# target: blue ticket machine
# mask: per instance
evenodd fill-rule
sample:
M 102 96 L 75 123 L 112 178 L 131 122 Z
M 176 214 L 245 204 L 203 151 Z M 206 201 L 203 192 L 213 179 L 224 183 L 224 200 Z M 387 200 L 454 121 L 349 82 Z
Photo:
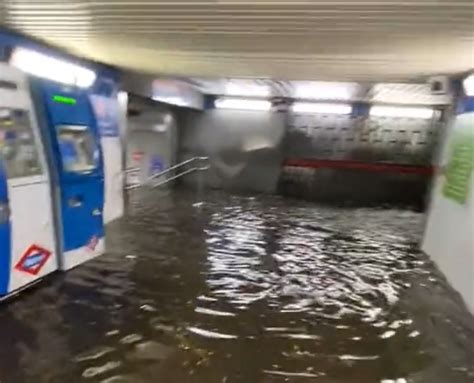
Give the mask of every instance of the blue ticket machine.
M 43 133 L 48 144 L 52 160 L 51 167 L 56 170 L 54 179 L 56 204 L 55 208 L 57 225 L 59 229 L 60 255 L 60 269 L 67 270 L 104 253 L 104 229 L 103 218 L 104 196 L 104 175 L 102 155 L 96 121 L 87 91 L 38 79 L 33 81 L 32 87 Z
M 46 159 L 46 153 L 42 141 L 30 94 L 27 76 L 16 69 L 0 63 L 0 300 L 36 282 L 48 274 L 58 269 L 54 219 L 52 206 L 50 174 Z

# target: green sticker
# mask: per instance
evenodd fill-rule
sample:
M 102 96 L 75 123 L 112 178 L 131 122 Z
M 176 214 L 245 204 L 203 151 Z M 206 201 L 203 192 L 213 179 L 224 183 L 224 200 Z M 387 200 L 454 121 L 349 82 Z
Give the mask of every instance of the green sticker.
M 66 104 L 70 105 L 74 105 L 78 102 L 77 101 L 75 98 L 63 96 L 61 95 L 53 95 L 53 100 L 54 102 Z
M 474 136 L 468 131 L 461 131 L 455 133 L 451 147 L 451 151 L 445 172 L 445 182 L 443 188 L 443 192 L 444 196 L 453 200 L 461 204 L 465 203 L 470 192 L 471 178 L 474 165 Z

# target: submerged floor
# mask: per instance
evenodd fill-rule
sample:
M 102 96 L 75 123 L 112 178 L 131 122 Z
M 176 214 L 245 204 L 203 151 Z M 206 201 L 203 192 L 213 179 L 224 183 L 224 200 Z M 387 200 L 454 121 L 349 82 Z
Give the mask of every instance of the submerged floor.
M 474 320 L 424 255 L 417 250 L 423 223 L 422 214 L 402 210 L 330 208 L 299 201 L 267 196 L 232 196 L 217 192 L 209 193 L 203 206 L 192 206 L 194 195 L 184 192 L 169 194 L 153 191 L 133 194 L 128 216 L 108 229 L 108 255 L 54 278 L 0 308 L 0 382 L 5 383 L 101 382 L 226 383 L 313 382 L 333 383 L 474 382 Z

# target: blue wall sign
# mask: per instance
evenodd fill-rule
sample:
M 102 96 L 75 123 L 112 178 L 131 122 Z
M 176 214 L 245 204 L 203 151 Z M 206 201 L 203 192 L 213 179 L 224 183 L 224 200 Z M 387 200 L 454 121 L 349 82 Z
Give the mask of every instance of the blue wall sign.
M 95 114 L 97 122 L 98 129 L 101 137 L 119 137 L 119 109 L 118 100 L 115 98 L 110 98 L 105 96 L 99 95 L 91 95 L 90 98 Z
M 151 156 L 150 163 L 150 168 L 149 173 L 150 171 L 150 176 L 154 175 L 164 170 L 165 168 L 163 161 L 160 155 L 155 154 Z

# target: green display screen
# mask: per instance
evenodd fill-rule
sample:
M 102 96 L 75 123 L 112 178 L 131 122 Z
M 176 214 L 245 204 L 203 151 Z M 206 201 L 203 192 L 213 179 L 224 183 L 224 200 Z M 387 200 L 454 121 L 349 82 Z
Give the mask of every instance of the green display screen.
M 75 98 L 58 95 L 54 95 L 53 97 L 53 101 L 59 103 L 61 103 L 70 105 L 74 105 L 78 102 L 77 101 Z

